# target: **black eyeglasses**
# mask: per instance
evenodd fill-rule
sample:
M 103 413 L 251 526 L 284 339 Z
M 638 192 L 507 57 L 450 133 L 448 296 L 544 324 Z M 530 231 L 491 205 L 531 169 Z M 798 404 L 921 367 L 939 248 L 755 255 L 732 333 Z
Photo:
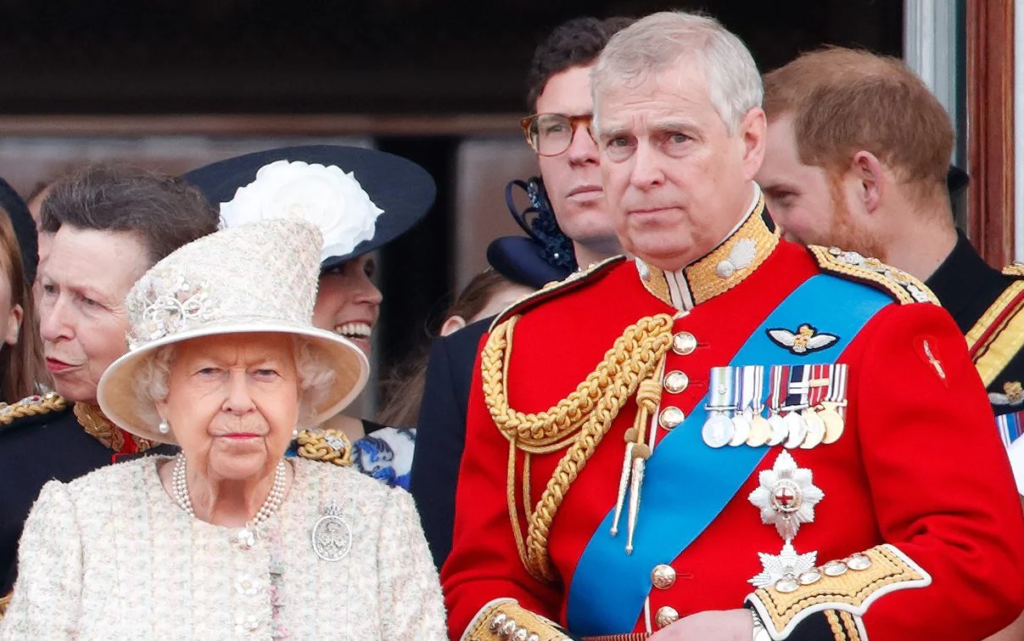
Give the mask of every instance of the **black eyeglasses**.
M 592 115 L 569 116 L 552 113 L 541 113 L 522 119 L 520 123 L 528 143 L 535 152 L 542 156 L 554 156 L 565 152 L 570 146 L 574 138 L 577 128 L 582 124 L 593 141 L 593 135 L 590 129 Z

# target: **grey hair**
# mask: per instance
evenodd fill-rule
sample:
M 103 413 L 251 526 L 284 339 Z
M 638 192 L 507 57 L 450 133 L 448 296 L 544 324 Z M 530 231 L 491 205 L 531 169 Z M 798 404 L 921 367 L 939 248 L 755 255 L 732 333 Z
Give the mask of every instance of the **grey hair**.
M 591 82 L 595 111 L 595 121 L 599 121 L 599 96 L 616 85 L 638 86 L 651 75 L 668 71 L 683 59 L 695 61 L 704 76 L 710 100 L 730 135 L 735 134 L 744 117 L 751 109 L 761 106 L 763 98 L 762 80 L 752 56 L 742 41 L 713 18 L 693 13 L 675 11 L 654 13 L 615 34 L 608 42 L 591 73 Z
M 311 427 L 318 409 L 330 394 L 336 375 L 325 352 L 313 342 L 303 337 L 292 335 L 293 354 L 299 381 L 299 410 L 298 427 Z M 166 400 L 169 392 L 169 379 L 171 368 L 178 351 L 178 345 L 173 344 L 159 348 L 140 365 L 133 385 L 136 395 L 143 403 L 138 413 L 150 425 L 155 426 L 162 422 L 154 403 Z

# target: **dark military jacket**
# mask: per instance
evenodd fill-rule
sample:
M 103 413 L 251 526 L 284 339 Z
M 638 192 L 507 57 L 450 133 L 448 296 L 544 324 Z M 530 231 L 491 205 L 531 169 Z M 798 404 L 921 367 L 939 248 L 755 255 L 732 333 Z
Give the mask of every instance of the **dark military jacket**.
M 0 596 L 6 595 L 13 587 L 17 569 L 17 547 L 24 523 L 43 485 L 50 480 L 69 482 L 94 470 L 116 461 L 122 453 L 144 449 L 148 444 L 141 445 L 134 437 L 103 421 L 101 415 L 84 427 L 76 415 L 70 402 L 65 404 L 59 397 L 50 396 L 34 401 L 37 413 L 11 419 L 10 410 L 21 404 L 34 402 L 28 399 L 0 410 Z M 146 453 L 161 453 L 163 448 L 151 448 Z
M 1021 412 L 1024 408 L 1024 275 L 1024 266 L 1016 265 L 1001 272 L 985 263 L 962 232 L 958 232 L 958 240 L 954 249 L 926 283 L 953 317 L 966 337 L 971 356 L 987 388 L 1001 434 L 1007 445 L 1021 435 Z

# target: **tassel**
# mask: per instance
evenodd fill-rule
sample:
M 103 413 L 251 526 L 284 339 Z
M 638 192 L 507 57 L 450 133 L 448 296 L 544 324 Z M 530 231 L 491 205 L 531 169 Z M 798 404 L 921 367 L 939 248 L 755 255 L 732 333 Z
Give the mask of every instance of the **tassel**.
M 633 450 L 632 472 L 630 486 L 630 499 L 626 550 L 627 556 L 633 552 L 633 540 L 638 518 L 642 486 L 646 462 L 650 455 L 650 450 L 646 444 L 637 444 Z

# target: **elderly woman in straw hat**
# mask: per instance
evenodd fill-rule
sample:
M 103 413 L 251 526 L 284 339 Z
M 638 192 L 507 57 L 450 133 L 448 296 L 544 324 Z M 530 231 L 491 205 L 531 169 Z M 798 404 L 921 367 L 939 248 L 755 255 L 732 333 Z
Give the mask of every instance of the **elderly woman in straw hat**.
M 105 468 L 69 483 L 47 483 L 27 522 L 20 549 L 20 574 L 8 615 L 0 624 L 0 639 L 369 639 L 392 640 L 445 638 L 441 592 L 410 496 L 348 469 L 283 456 L 296 428 L 316 424 L 344 407 L 367 380 L 366 356 L 346 338 L 310 326 L 323 237 L 315 227 L 301 220 L 270 220 L 221 231 L 180 248 L 155 266 L 130 290 L 126 303 L 131 321 L 129 353 L 110 366 L 99 383 L 99 402 L 106 415 L 125 430 L 148 439 L 180 445 L 177 457 L 150 457 Z
M 211 203 L 219 206 L 223 226 L 230 228 L 257 220 L 297 216 L 318 224 L 325 238 L 313 325 L 350 339 L 369 356 L 372 350 L 371 337 L 379 317 L 382 295 L 373 282 L 375 267 L 373 252 L 410 229 L 425 215 L 435 199 L 435 183 L 427 171 L 412 161 L 377 150 L 345 146 L 315 145 L 278 148 L 231 158 L 188 172 L 184 178 L 199 188 Z M 350 465 L 389 484 L 408 488 L 416 431 L 405 426 L 386 426 L 340 413 L 330 417 L 315 429 L 301 432 L 291 452 L 341 465 Z

